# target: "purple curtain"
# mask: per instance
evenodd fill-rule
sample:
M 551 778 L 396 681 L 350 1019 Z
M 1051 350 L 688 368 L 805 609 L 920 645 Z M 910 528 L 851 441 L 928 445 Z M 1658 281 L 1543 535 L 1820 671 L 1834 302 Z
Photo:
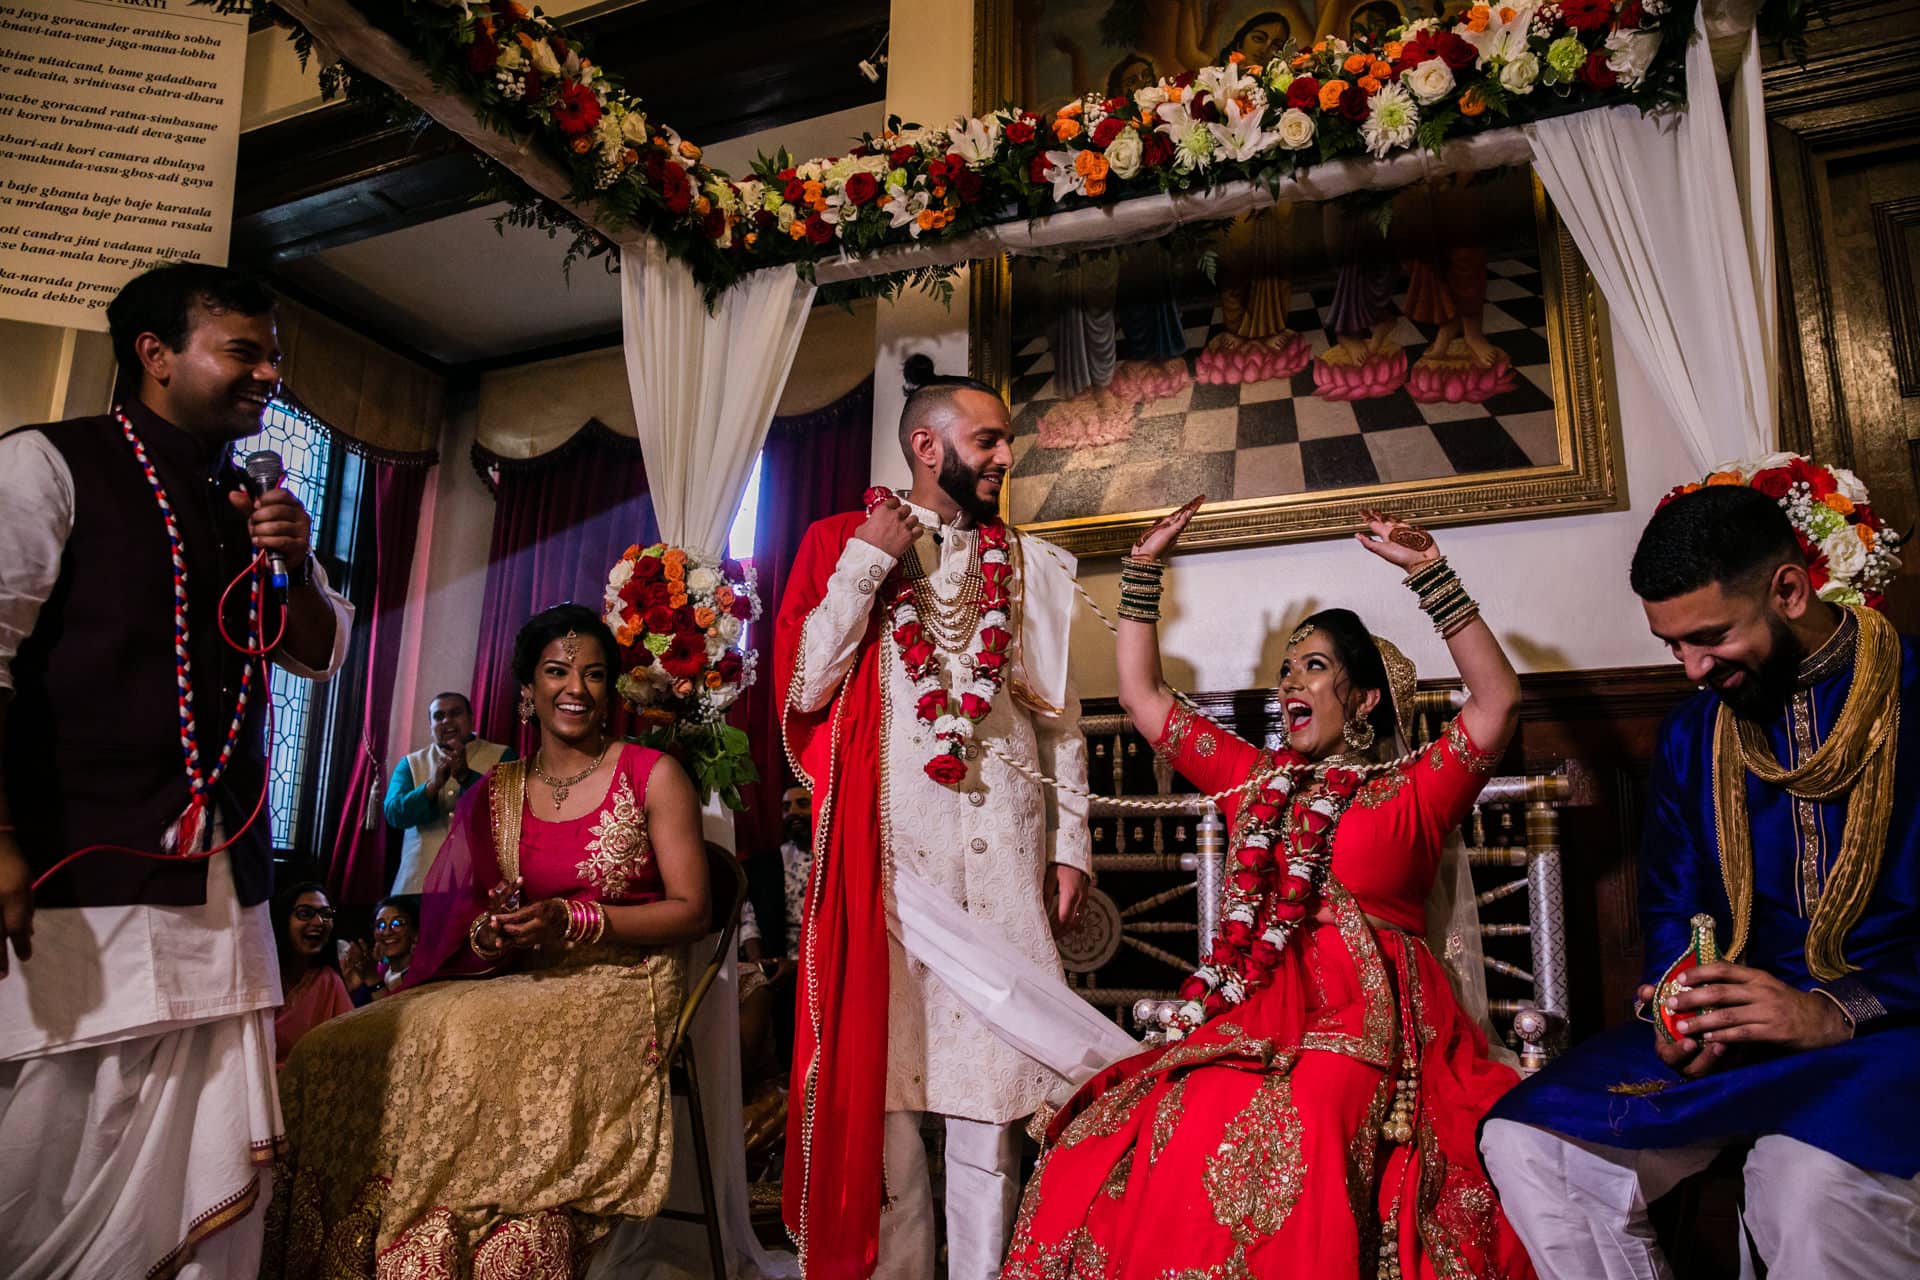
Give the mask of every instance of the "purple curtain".
M 535 744 L 517 716 L 518 690 L 511 668 L 513 638 L 528 616 L 568 600 L 602 611 L 607 572 L 629 545 L 654 543 L 659 538 L 638 441 L 618 435 L 595 420 L 557 449 L 529 460 L 503 460 L 475 447 L 474 460 L 486 475 L 497 476 L 496 501 L 472 694 L 478 734 L 529 753 Z M 625 733 L 624 705 L 615 708 L 614 728 Z
M 781 838 L 780 797 L 789 782 L 778 708 L 773 691 L 772 620 L 778 609 L 803 534 L 814 521 L 859 507 L 871 473 L 873 382 L 871 376 L 842 398 L 814 413 L 774 419 L 763 452 L 760 500 L 753 561 L 764 611 L 761 621 L 754 625 L 752 641 L 760 652 L 760 677 L 747 696 L 743 726 L 749 734 L 761 782 L 745 791 L 748 810 L 741 815 L 739 847 L 743 855 L 779 845 Z
M 379 815 L 386 782 L 388 714 L 399 660 L 402 613 L 406 604 L 419 527 L 418 519 L 434 458 L 421 460 L 388 461 L 368 455 L 365 464 L 374 492 L 372 606 L 362 611 L 357 625 L 366 628 L 366 673 L 357 721 L 340 726 L 342 734 L 357 733 L 358 739 L 326 875 L 328 891 L 336 903 L 368 905 L 386 893 L 387 828 Z

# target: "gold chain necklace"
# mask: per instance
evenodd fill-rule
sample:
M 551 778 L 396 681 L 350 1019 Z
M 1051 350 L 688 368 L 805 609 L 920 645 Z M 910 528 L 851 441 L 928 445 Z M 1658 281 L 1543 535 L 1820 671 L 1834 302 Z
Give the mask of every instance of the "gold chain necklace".
M 562 779 L 551 776 L 540 766 L 541 753 L 537 752 L 529 763 L 532 772 L 552 789 L 554 810 L 558 812 L 570 792 L 571 787 L 586 779 L 598 769 L 604 758 L 606 751 L 611 744 L 603 739 L 603 745 L 593 761 L 588 767 L 569 777 Z
M 911 549 L 902 567 L 911 591 L 915 608 L 927 633 L 943 653 L 966 653 L 979 626 L 984 592 L 983 562 L 980 540 L 976 537 L 958 592 L 952 600 L 941 599 L 919 558 L 918 548 Z

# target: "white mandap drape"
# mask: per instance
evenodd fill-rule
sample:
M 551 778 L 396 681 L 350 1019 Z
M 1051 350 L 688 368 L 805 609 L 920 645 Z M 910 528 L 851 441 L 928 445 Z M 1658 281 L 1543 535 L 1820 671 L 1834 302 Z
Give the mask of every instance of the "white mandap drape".
M 1776 313 L 1770 204 L 1756 37 L 1750 32 L 1732 92 L 1732 131 L 1719 103 L 1704 6 L 1687 57 L 1688 110 L 1650 115 L 1622 105 L 1563 116 L 1528 126 L 1536 171 L 1572 233 L 1608 304 L 1613 331 L 1633 353 L 1679 426 L 1693 461 L 1702 473 L 1719 463 L 1769 453 L 1776 436 Z

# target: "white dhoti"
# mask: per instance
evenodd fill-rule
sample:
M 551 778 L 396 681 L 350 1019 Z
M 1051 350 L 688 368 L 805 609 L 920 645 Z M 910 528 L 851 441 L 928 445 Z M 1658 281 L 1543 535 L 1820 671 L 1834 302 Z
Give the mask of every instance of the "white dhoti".
M 1706 1168 L 1721 1149 L 1716 1146 L 1636 1150 L 1589 1144 L 1513 1121 L 1494 1120 L 1485 1125 L 1480 1146 L 1506 1215 L 1523 1241 L 1542 1280 L 1673 1280 L 1649 1221 L 1647 1207 L 1685 1178 Z M 1779 1134 L 1758 1138 L 1745 1162 L 1745 1225 L 1772 1280 L 1869 1280 L 1920 1275 L 1920 1178 L 1902 1179 L 1860 1168 L 1817 1148 Z
M 240 907 L 224 853 L 210 860 L 206 904 L 174 908 L 135 906 L 42 911 L 35 918 L 35 954 L 0 981 L 0 1261 L 9 1280 L 249 1277 L 257 1270 L 270 1163 L 280 1134 L 272 1018 L 281 996 L 267 907 Z

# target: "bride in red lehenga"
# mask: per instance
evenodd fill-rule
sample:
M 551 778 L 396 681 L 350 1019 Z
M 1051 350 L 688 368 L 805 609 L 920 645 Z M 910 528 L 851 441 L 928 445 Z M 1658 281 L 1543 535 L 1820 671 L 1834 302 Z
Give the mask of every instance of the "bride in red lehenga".
M 1050 1123 L 1043 1154 L 1022 1206 L 1003 1280 L 1257 1280 L 1531 1278 L 1533 1269 L 1497 1203 L 1474 1148 L 1477 1122 L 1517 1077 L 1489 1059 L 1485 1035 L 1458 1003 L 1441 964 L 1425 943 L 1425 906 L 1448 835 L 1465 817 L 1515 728 L 1519 683 L 1497 641 L 1426 532 L 1371 512 L 1362 547 L 1401 569 L 1446 642 L 1471 696 L 1442 737 L 1415 759 L 1387 765 L 1412 718 L 1413 665 L 1345 609 L 1317 612 L 1292 634 L 1278 678 L 1289 744 L 1279 752 L 1260 750 L 1178 703 L 1162 679 L 1155 625 L 1163 558 L 1198 507 L 1200 498 L 1153 527 L 1124 564 L 1118 657 L 1121 699 L 1134 723 L 1189 782 L 1225 797 L 1231 849 L 1216 948 L 1185 988 L 1165 1043 L 1115 1065 L 1086 1084 Z

